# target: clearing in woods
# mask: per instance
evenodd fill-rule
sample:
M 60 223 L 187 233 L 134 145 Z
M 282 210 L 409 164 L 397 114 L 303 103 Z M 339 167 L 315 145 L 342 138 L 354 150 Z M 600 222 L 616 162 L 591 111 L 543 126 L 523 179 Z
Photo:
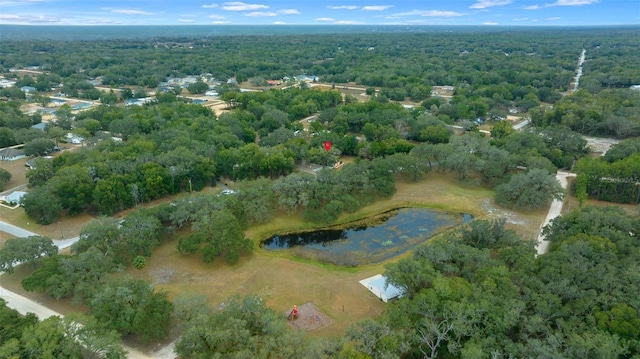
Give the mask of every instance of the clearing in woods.
M 232 296 L 253 294 L 261 296 L 269 307 L 281 313 L 287 313 L 293 305 L 303 306 L 308 304 L 319 311 L 319 325 L 308 327 L 311 336 L 327 336 L 343 333 L 351 324 L 380 314 L 386 305 L 359 284 L 359 280 L 385 271 L 384 264 L 368 265 L 353 268 L 335 266 L 296 258 L 286 251 L 276 253 L 257 248 L 252 255 L 242 257 L 237 265 L 229 266 L 222 259 L 206 265 L 198 256 L 182 255 L 176 251 L 176 237 L 184 233 L 178 232 L 171 241 L 164 243 L 147 261 L 146 267 L 139 271 L 132 267 L 126 272 L 135 277 L 151 280 L 158 289 L 167 291 L 172 299 L 184 294 L 199 294 L 207 296 L 211 305 L 216 306 L 225 302 Z M 396 194 L 388 200 L 379 201 L 355 213 L 341 217 L 340 222 L 344 223 L 376 214 L 392 208 L 414 206 L 424 206 L 436 209 L 468 213 L 480 218 L 500 217 L 505 213 L 493 211 L 493 191 L 457 182 L 454 175 L 430 173 L 425 179 L 417 182 L 398 180 Z M 282 215 L 266 224 L 251 227 L 245 234 L 256 243 L 268 235 L 279 232 L 311 228 L 314 224 L 303 222 L 299 216 L 291 217 Z M 39 294 L 24 292 L 19 283 L 29 270 L 17 270 L 14 275 L 1 277 L 2 285 L 64 313 L 84 308 L 58 302 Z M 545 210 L 524 213 L 508 212 L 515 217 L 508 224 L 527 238 L 531 238 L 544 218 Z M 86 223 L 91 217 L 87 215 L 73 218 L 64 217 L 61 223 L 43 227 L 31 223 L 27 228 L 37 233 L 53 233 L 52 238 L 62 227 L 66 237 L 78 233 L 82 223 Z M 21 226 L 25 220 L 23 210 L 17 210 L 14 214 L 16 223 Z

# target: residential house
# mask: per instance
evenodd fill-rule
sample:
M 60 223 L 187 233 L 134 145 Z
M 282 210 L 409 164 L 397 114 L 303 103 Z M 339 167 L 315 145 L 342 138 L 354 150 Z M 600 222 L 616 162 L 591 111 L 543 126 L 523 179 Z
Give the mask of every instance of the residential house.
M 32 158 L 26 161 L 25 166 L 32 170 L 36 169 L 36 160 L 41 159 L 46 160 L 50 160 L 54 158 L 51 156 L 44 156 L 42 157 L 38 157 Z
M 86 109 L 92 106 L 92 104 L 88 102 L 81 102 L 77 103 L 72 106 L 71 107 L 72 110 L 79 110 Z
M 141 106 L 148 103 L 152 102 L 155 99 L 151 97 L 147 97 L 145 98 L 141 98 L 129 99 L 125 100 L 125 106 L 129 106 L 134 105 Z
M 27 194 L 27 192 L 20 191 L 16 191 L 4 197 L 4 202 L 5 202 L 10 205 L 16 205 L 20 204 L 20 202 L 23 196 Z
M 9 80 L 2 78 L 4 79 L 0 79 L 0 87 L 4 88 L 8 88 L 14 86 L 16 83 L 16 81 Z
M 298 82 L 314 82 L 319 81 L 319 77 L 318 77 L 314 75 L 297 75 L 299 76 L 294 76 L 294 80 Z
M 66 142 L 69 142 L 73 144 L 81 144 L 83 143 L 85 139 L 82 137 L 81 137 L 70 132 L 65 135 Z
M 35 124 L 31 126 L 31 128 L 38 129 L 44 132 L 45 130 L 45 125 L 47 124 L 40 122 L 42 123 Z
M 0 149 L 0 160 L 7 161 L 12 161 L 17 160 L 23 158 L 27 157 L 26 156 L 23 150 L 19 149 L 12 148 L 6 147 L 8 148 L 4 148 Z

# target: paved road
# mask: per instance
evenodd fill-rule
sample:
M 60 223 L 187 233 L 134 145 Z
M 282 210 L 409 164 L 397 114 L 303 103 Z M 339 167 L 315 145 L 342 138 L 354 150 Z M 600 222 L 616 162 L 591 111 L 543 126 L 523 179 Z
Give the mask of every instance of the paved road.
M 36 314 L 41 321 L 52 316 L 58 316 L 63 317 L 63 315 L 46 307 L 43 305 L 0 286 L 0 298 L 4 299 L 7 303 L 8 307 L 12 308 L 24 315 L 30 312 Z M 128 358 L 137 359 L 149 359 L 153 358 L 162 359 L 172 359 L 176 356 L 173 353 L 174 343 L 158 350 L 153 356 L 148 356 L 138 350 L 123 345 L 123 347 L 128 353 Z M 0 231 L 8 233 L 17 237 L 23 237 L 36 236 L 37 234 L 5 222 L 0 221 Z M 78 241 L 79 237 L 75 237 L 63 240 L 54 240 L 53 242 L 60 250 L 69 247 L 74 243 Z M 4 274 L 0 271 L 0 275 Z
M 38 234 L 29 231 L 13 225 L 5 222 L 0 221 L 0 231 L 2 231 L 10 234 L 16 237 L 21 237 L 38 236 Z
M 40 320 L 43 320 L 53 316 L 63 317 L 63 315 L 48 308 L 43 305 L 32 300 L 0 287 L 0 298 L 4 299 L 7 303 L 8 307 L 12 308 L 24 315 L 30 312 L 36 314 Z M 128 358 L 139 359 L 148 359 L 152 358 L 137 350 L 126 346 L 122 346 L 128 353 Z M 175 356 L 173 355 L 165 358 L 172 358 Z
M 29 312 L 36 314 L 41 320 L 51 317 L 56 315 L 61 316 L 60 314 L 38 303 L 20 295 L 16 293 L 7 290 L 0 286 L 0 298 L 4 299 L 9 307 L 17 310 L 24 315 Z
M 573 92 L 575 92 L 578 90 L 580 78 L 582 76 L 583 72 L 583 64 L 585 60 L 586 50 L 587 49 L 583 49 L 580 56 L 578 63 L 578 66 L 576 72 L 576 76 L 575 76 Z
M 542 228 L 551 222 L 556 217 L 560 216 L 563 206 L 564 200 L 555 200 L 555 198 L 552 202 L 546 217 L 540 228 L 540 231 L 537 240 L 538 244 L 536 245 L 537 255 L 543 254 L 548 252 L 549 248 L 549 241 L 545 241 L 545 237 L 542 233 Z M 573 173 L 561 171 L 557 171 L 556 178 L 566 192 L 568 185 L 567 178 L 577 176 Z
M 26 237 L 35 236 L 39 236 L 39 234 L 30 231 L 2 221 L 0 221 L 0 231 L 8 233 L 16 237 L 22 238 Z M 61 240 L 53 240 L 53 244 L 57 246 L 61 250 L 70 247 L 74 243 L 78 241 L 79 237 L 70 238 Z

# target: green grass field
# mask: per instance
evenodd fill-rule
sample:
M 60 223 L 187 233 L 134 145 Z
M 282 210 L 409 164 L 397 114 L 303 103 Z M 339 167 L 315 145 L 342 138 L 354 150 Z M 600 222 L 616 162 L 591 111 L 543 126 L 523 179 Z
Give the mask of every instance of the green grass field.
M 198 256 L 181 255 L 175 248 L 176 238 L 160 247 L 147 261 L 147 266 L 140 271 L 132 267 L 126 271 L 132 276 L 152 281 L 157 288 L 168 292 L 171 298 L 188 293 L 205 294 L 212 305 L 217 305 L 236 295 L 257 294 L 264 298 L 268 306 L 279 312 L 284 312 L 294 304 L 298 305 L 311 302 L 333 319 L 334 324 L 310 333 L 315 336 L 328 336 L 342 333 L 353 323 L 382 313 L 385 305 L 361 285 L 357 281 L 385 271 L 384 264 L 397 260 L 397 257 L 383 264 L 367 265 L 351 268 L 336 266 L 293 257 L 289 251 L 266 251 L 258 247 L 252 255 L 242 257 L 238 264 L 231 267 L 221 260 L 210 264 L 204 264 Z M 455 176 L 432 173 L 426 178 L 417 182 L 398 180 L 396 193 L 392 198 L 372 204 L 355 213 L 340 217 L 338 222 L 343 223 L 365 218 L 394 208 L 416 206 L 473 214 L 478 219 L 488 215 L 482 204 L 492 202 L 493 192 L 481 187 L 466 185 L 455 180 Z M 303 221 L 300 216 L 288 216 L 284 213 L 265 224 L 253 226 L 245 232 L 258 245 L 260 240 L 271 234 L 296 230 L 317 228 L 316 224 Z M 64 312 L 80 309 L 69 304 L 58 303 L 42 295 L 24 292 L 20 287 L 20 280 L 29 270 L 22 270 L 1 279 L 4 285 Z M 547 212 L 543 210 L 530 213 L 523 213 L 532 228 L 514 228 L 523 233 L 527 233 L 538 227 Z M 81 222 L 91 220 L 89 216 L 63 218 L 61 225 L 67 231 L 69 220 L 79 229 Z M 9 220 L 23 226 L 26 219 L 21 214 Z M 184 234 L 179 232 L 174 237 Z

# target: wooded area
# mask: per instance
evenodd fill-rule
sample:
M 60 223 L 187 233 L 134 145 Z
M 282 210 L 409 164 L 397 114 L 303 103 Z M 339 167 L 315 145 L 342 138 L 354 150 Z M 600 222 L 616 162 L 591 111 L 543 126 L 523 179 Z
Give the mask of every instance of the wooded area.
M 27 175 L 29 189 L 20 202 L 30 219 L 47 226 L 63 217 L 89 213 L 97 218 L 84 227 L 70 254 L 60 254 L 49 237 L 10 238 L 0 250 L 0 270 L 10 273 L 19 262 L 34 268 L 22 282 L 23 288 L 84 305 L 87 317 L 38 320 L 32 316 L 21 317 L 1 303 L 0 320 L 8 329 L 0 332 L 0 357 L 125 357 L 119 342 L 120 337 L 144 343 L 166 340 L 173 326 L 181 331 L 175 350 L 183 358 L 239 357 L 342 358 L 503 358 L 513 357 L 578 358 L 637 358 L 640 354 L 639 220 L 616 207 L 582 207 L 587 198 L 620 203 L 640 204 L 640 92 L 628 87 L 640 84 L 640 69 L 635 64 L 640 43 L 634 28 L 613 29 L 517 30 L 478 35 L 468 32 L 432 34 L 399 33 L 286 36 L 228 36 L 177 39 L 74 41 L 0 41 L 0 72 L 15 85 L 0 90 L 0 147 L 17 146 L 33 158 L 53 153 L 71 134 L 84 140 L 50 159 L 37 158 Z M 519 237 L 501 221 L 478 220 L 427 243 L 410 256 L 386 266 L 390 283 L 405 290 L 405 297 L 389 304 L 383 315 L 358 323 L 340 337 L 314 339 L 288 328 L 282 317 L 256 296 L 231 298 L 222 308 L 210 308 L 205 298 L 187 296 L 173 299 L 150 283 L 121 273 L 127 267 L 143 268 L 158 246 L 174 238 L 177 253 L 209 263 L 222 260 L 233 266 L 256 250 L 245 231 L 286 213 L 322 227 L 396 193 L 396 181 L 416 181 L 445 172 L 467 187 L 493 190 L 496 204 L 519 211 L 542 208 L 565 194 L 553 175 L 559 169 L 576 171 L 574 190 L 581 208 L 557 219 L 543 231 L 552 244 L 550 252 L 536 257 L 534 243 Z M 24 104 L 49 108 L 52 95 L 95 101 L 90 109 L 79 111 L 66 104 L 56 107 L 54 120 L 43 120 L 44 112 L 25 113 Z M 584 134 L 625 139 L 600 158 L 590 157 Z M 191 101 L 211 89 L 227 107 L 221 113 Z M 579 54 L 585 48 L 587 57 L 579 91 L 571 92 Z M 184 88 L 164 83 L 189 76 L 199 78 Z M 532 123 L 523 129 L 514 129 L 509 114 Z M 210 193 L 209 187 L 231 181 L 233 190 Z M 363 87 L 362 96 L 339 91 L 346 85 Z M 0 169 L 0 188 L 9 183 L 12 173 Z M 265 87 L 266 79 L 284 82 L 276 88 Z M 139 205 L 174 196 L 148 209 Z M 138 107 L 126 100 L 153 98 Z M 315 77 L 308 82 L 291 79 L 302 74 Z M 118 220 L 108 216 L 136 207 Z M 19 71 L 28 68 L 41 73 L 33 76 Z M 436 92 L 446 86 L 451 95 Z M 31 128 L 44 122 L 44 129 Z

